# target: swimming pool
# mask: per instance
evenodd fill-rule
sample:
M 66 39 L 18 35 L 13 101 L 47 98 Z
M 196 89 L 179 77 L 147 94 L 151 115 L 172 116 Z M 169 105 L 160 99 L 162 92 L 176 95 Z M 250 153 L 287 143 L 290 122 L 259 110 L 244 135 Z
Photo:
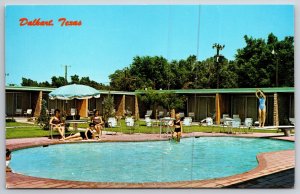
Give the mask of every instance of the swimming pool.
M 256 155 L 263 152 L 277 151 L 281 150 L 294 149 L 294 143 L 292 142 L 267 139 L 253 138 L 221 137 L 202 137 L 198 138 L 183 138 L 180 143 L 165 141 L 139 142 L 87 143 L 61 144 L 44 147 L 38 147 L 19 150 L 13 152 L 10 166 L 14 172 L 31 176 L 64 180 L 72 180 L 94 182 L 126 182 L 130 183 L 153 182 L 167 182 L 180 181 L 199 180 L 224 177 L 249 171 L 257 166 Z

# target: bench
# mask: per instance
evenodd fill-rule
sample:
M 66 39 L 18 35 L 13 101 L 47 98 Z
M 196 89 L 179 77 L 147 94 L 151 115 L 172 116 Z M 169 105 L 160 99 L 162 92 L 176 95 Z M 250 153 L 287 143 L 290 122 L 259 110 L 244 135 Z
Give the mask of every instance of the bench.
M 279 132 L 279 130 L 284 132 L 285 137 L 286 136 L 290 136 L 290 131 L 296 128 L 294 127 L 296 126 L 290 125 L 284 125 L 280 126 L 269 126 L 262 128 L 265 129 L 277 129 Z

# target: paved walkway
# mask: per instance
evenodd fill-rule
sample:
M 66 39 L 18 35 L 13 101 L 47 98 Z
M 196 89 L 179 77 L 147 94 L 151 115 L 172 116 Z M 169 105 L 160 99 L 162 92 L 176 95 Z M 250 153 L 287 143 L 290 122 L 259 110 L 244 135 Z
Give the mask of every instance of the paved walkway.
M 286 151 L 272 152 L 259 154 L 257 158 L 259 165 L 254 169 L 244 173 L 223 178 L 209 179 L 211 180 L 191 181 L 168 182 L 160 183 L 141 183 L 137 184 L 129 183 L 114 183 L 67 181 L 49 179 L 26 176 L 10 172 L 7 172 L 6 177 L 6 184 L 7 188 L 217 188 L 228 187 L 236 185 L 236 187 L 232 187 L 230 188 L 243 187 L 239 184 L 258 179 L 262 177 L 270 176 L 280 172 L 290 170 L 295 167 L 295 150 L 288 150 Z M 52 144 L 68 143 L 70 142 L 62 142 L 56 139 L 40 138 L 25 138 L 21 139 L 10 139 L 6 140 L 6 147 L 13 150 L 15 149 Z M 153 134 L 134 134 L 130 135 L 124 134 L 118 134 L 116 135 L 103 135 L 100 141 L 106 142 L 115 141 L 155 141 L 166 140 L 169 138 L 165 135 Z M 194 136 L 224 136 L 247 137 L 268 137 L 290 141 L 294 141 L 294 136 L 284 137 L 275 133 L 263 133 L 239 134 L 209 133 L 195 132 L 182 135 L 185 137 Z M 290 182 L 294 182 L 294 178 L 290 177 Z M 252 186 L 245 184 L 243 185 L 247 188 Z M 91 142 L 89 141 L 81 141 L 84 142 Z

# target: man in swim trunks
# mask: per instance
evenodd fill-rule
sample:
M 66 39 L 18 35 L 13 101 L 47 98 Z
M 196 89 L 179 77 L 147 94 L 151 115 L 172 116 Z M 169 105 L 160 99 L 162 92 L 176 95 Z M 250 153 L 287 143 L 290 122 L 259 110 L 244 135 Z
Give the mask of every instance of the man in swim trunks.
M 259 113 L 259 127 L 264 127 L 265 123 L 266 115 L 266 104 L 265 106 L 266 97 L 264 93 L 259 89 L 257 89 L 256 94 L 257 99 L 258 97 L 259 103 L 258 111 Z

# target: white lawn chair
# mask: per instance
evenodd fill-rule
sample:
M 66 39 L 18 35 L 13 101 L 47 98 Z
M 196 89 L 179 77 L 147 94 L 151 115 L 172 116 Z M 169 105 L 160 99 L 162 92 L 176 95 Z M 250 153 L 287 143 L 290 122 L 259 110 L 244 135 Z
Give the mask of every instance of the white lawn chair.
M 240 133 L 241 119 L 239 117 L 235 117 L 236 118 L 233 118 L 232 122 L 232 126 L 231 130 L 232 128 L 231 132 L 233 133 L 237 133 L 238 130 Z
M 133 118 L 132 117 L 128 117 L 124 119 L 126 120 L 125 121 L 126 125 L 130 131 L 130 135 L 132 131 L 133 132 L 135 129 L 135 123 Z
M 180 118 L 184 118 L 185 116 L 184 112 L 179 112 Z
M 17 115 L 21 116 L 22 114 L 22 109 L 16 109 L 15 114 L 16 115 Z
M 252 129 L 250 128 L 254 129 L 252 128 L 253 124 L 253 119 L 251 118 L 245 118 L 245 124 L 244 122 L 245 129 L 245 133 L 248 133 L 248 130 Z
M 32 113 L 32 109 L 27 109 L 24 113 L 24 114 L 27 118 L 28 114 L 30 116 Z
M 145 117 L 145 118 L 148 117 L 150 118 L 152 114 L 152 110 L 147 110 Z
M 146 117 L 145 119 L 146 125 L 147 127 L 151 127 L 152 125 L 152 119 L 151 121 L 150 117 Z
M 117 125 L 117 121 L 115 117 L 109 117 L 107 123 L 108 121 L 108 126 L 112 128 L 116 127 Z
M 53 116 L 55 111 L 55 109 L 51 109 L 49 114 L 51 115 L 49 116 Z
M 289 120 L 290 124 L 295 125 L 295 118 L 289 118 Z
M 71 116 L 75 116 L 76 114 L 76 109 L 75 108 L 71 108 L 70 113 Z
M 191 126 L 192 122 L 192 118 L 190 117 L 185 117 L 183 121 L 183 125 L 186 126 Z

